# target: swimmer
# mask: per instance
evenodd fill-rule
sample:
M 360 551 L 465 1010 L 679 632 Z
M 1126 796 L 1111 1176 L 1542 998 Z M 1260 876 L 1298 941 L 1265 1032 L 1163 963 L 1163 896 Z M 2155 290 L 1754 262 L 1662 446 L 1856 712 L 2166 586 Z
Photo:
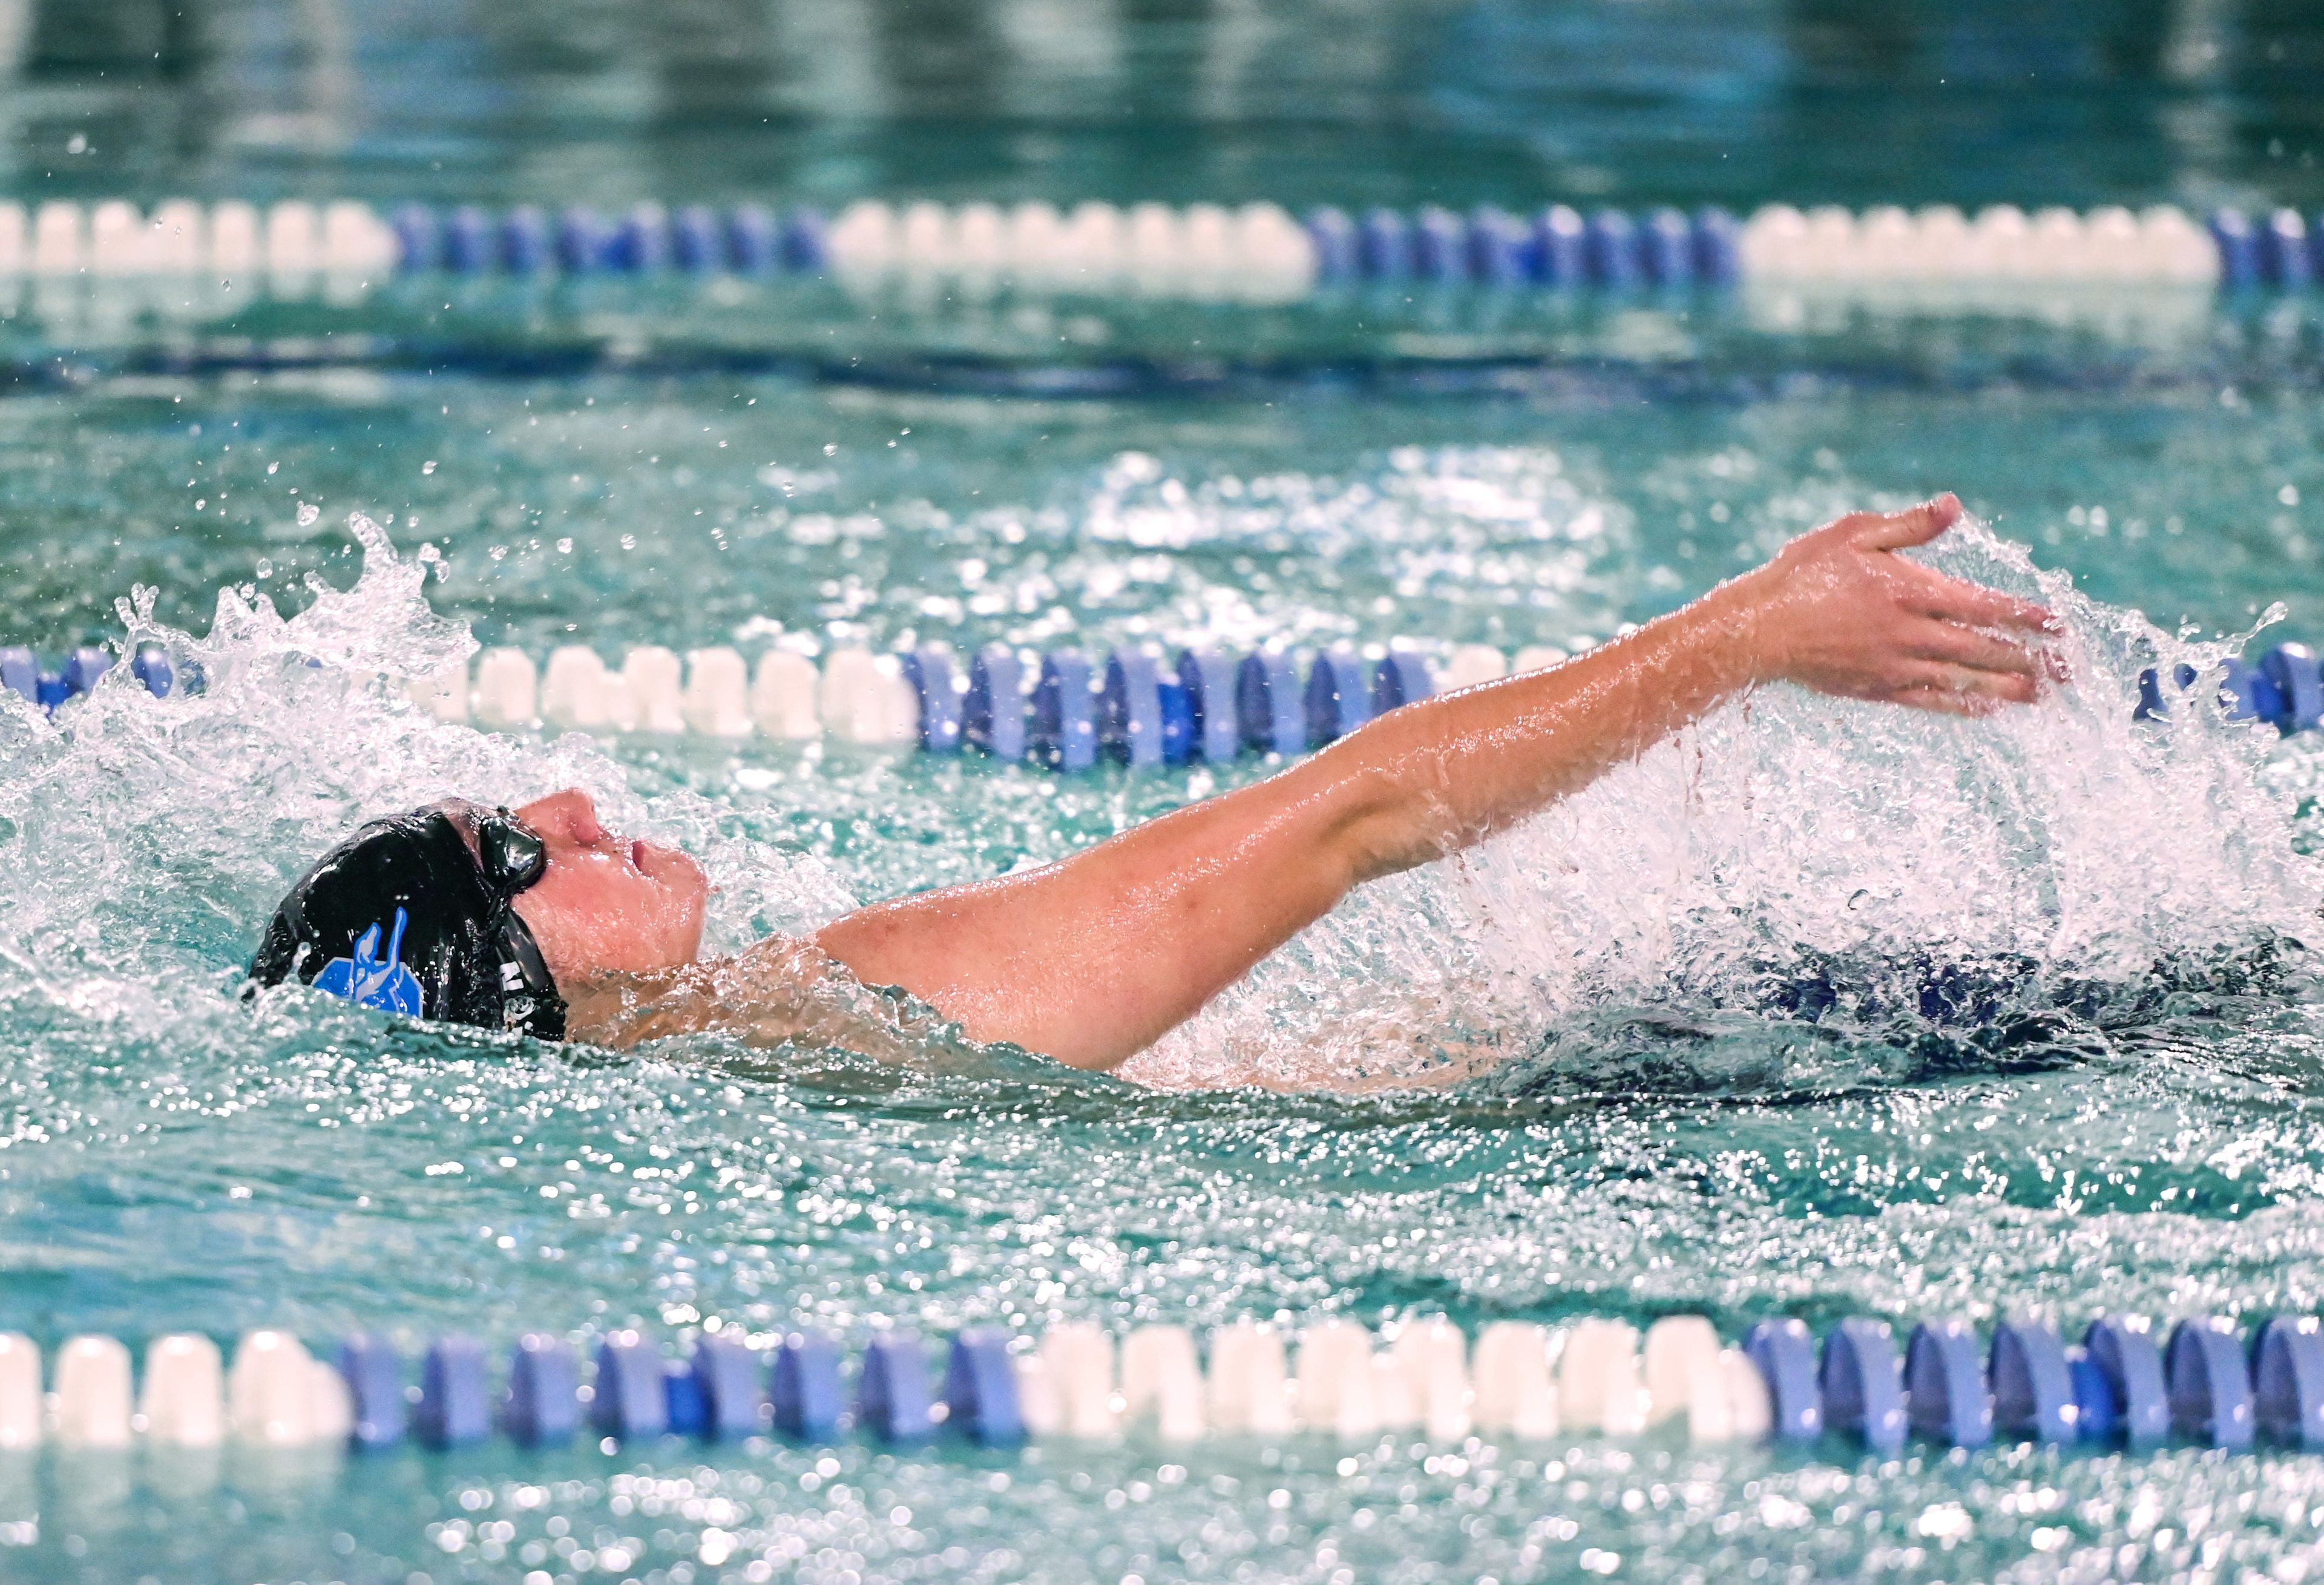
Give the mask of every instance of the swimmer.
M 249 972 L 264 986 L 293 978 L 369 1005 L 455 1022 L 611 1045 L 721 1028 L 759 1044 L 879 1046 L 849 989 L 900 987 L 982 1043 L 1006 1042 L 1084 1069 L 1111 1069 L 1159 1038 L 1362 883 L 1449 855 L 1577 790 L 1727 701 L 1771 682 L 1970 717 L 2031 702 L 2058 668 L 2039 640 L 2055 623 L 2043 607 L 1933 572 L 1897 553 L 1937 539 L 1961 513 L 1949 493 L 1901 512 L 1849 514 L 1791 541 L 1771 561 L 1674 612 L 1561 665 L 1406 705 L 1264 780 L 1180 809 L 1041 869 L 872 904 L 803 939 L 773 936 L 728 958 L 698 960 L 708 882 L 690 856 L 607 831 L 585 792 L 565 791 L 510 812 L 451 801 L 364 826 L 318 862 L 277 909 Z

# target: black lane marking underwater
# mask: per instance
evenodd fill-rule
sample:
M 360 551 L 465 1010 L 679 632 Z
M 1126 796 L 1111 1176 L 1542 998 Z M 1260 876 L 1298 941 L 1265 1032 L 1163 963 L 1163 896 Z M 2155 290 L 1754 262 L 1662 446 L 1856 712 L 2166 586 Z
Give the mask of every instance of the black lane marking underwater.
M 194 346 L 0 360 L 0 390 L 86 391 L 115 378 L 346 371 L 434 374 L 509 381 L 582 376 L 649 378 L 742 375 L 811 384 L 991 397 L 1102 401 L 1299 395 L 1496 400 L 1596 407 L 1660 403 L 1744 405 L 1856 393 L 1966 395 L 2007 391 L 2155 397 L 2214 395 L 2224 382 L 2250 389 L 2324 391 L 2324 360 L 2169 365 L 2029 356 L 1983 362 L 1972 370 L 1848 357 L 1799 361 L 1774 369 L 1680 360 L 1646 364 L 1527 355 L 1167 359 L 1140 356 L 1070 364 L 1041 364 L 974 354 L 915 354 L 869 359 L 673 341 L 647 347 L 586 342 L 521 346 L 492 342 L 333 337 L 331 341 L 214 342 Z

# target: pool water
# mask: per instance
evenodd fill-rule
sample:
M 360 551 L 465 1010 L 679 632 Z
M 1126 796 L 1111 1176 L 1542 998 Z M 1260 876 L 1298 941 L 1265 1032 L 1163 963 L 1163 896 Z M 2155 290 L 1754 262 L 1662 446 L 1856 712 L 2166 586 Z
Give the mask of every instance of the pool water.
M 97 286 L 13 298 L 0 340 L 0 640 L 166 642 L 203 667 L 205 693 L 155 702 L 116 680 L 50 723 L 0 699 L 0 1326 L 40 1340 L 287 1325 L 319 1347 L 358 1327 L 397 1339 L 740 1328 L 1101 1324 L 1710 1314 L 1731 1338 L 1759 1317 L 2264 1314 L 2324 1309 L 2324 988 L 2312 963 L 2324 740 L 2129 717 L 2139 666 L 2324 632 L 2324 402 L 2317 300 L 2033 293 L 1954 311 L 1886 298 L 1561 300 L 1354 295 L 1283 309 L 847 294 L 826 285 L 398 282 L 354 301 L 172 302 Z M 284 884 L 358 817 L 452 791 L 509 802 L 578 783 L 638 832 L 687 843 L 712 869 L 716 945 L 807 927 L 859 902 L 1050 859 L 1268 767 L 1077 777 L 844 746 L 492 737 L 418 720 L 391 683 L 483 644 L 910 643 L 1463 640 L 1580 648 L 1677 604 L 1833 513 L 1955 489 L 1983 521 L 1938 559 L 2065 607 L 2075 685 L 2033 712 L 1973 726 L 1768 691 L 1471 856 L 1369 890 L 1118 1078 L 912 1028 L 902 1061 L 689 1037 L 622 1055 L 403 1025 L 296 994 L 242 1002 L 238 972 Z M 906 25 L 734 24 L 740 60 L 508 4 L 351 17 L 336 51 L 278 49 L 263 8 L 205 16 L 180 74 L 133 89 L 69 70 L 87 36 L 52 28 L 25 71 L 19 197 L 171 190 L 538 199 L 880 196 L 1516 199 L 2314 200 L 2311 19 L 2111 12 L 2043 35 L 2048 97 L 2014 91 L 2017 7 L 1921 32 L 1737 9 L 1689 32 L 1656 7 L 1584 7 L 1563 30 L 1494 5 L 1295 17 L 1318 48 L 1286 78 L 1251 67 L 1286 23 L 1139 8 L 1111 38 L 987 6 L 931 42 Z M 1677 1441 L 1159 1442 L 997 1452 L 750 1444 L 343 1457 L 34 1455 L 0 1461 L 0 1577 L 45 1580 L 1312 1580 L 2304 1578 L 2320 1546 L 2324 1461 L 2291 1453 L 1692 1450 Z M 1137 81 L 1120 126 L 1065 115 L 1080 71 Z
M 189 379 L 177 400 L 134 374 L 9 403 L 11 516 L 43 508 L 18 608 L 50 644 L 104 631 L 100 594 L 155 587 L 152 622 L 194 633 L 211 691 L 161 704 L 124 690 L 5 730 L 8 1270 L 0 1322 L 42 1337 L 289 1324 L 309 1336 L 691 1327 L 1180 1320 L 1711 1314 L 1731 1333 L 1766 1314 L 2312 1311 L 2319 1292 L 2316 985 L 2297 943 L 2319 891 L 2304 847 L 2318 749 L 2190 720 L 2163 734 L 2129 723 L 2130 667 L 2172 644 L 2110 605 L 2237 632 L 2276 599 L 2312 622 L 2318 397 L 2288 382 L 2235 394 L 2189 379 L 2128 394 L 1925 382 L 1633 401 L 1353 395 L 1296 378 L 1239 397 L 966 397 L 728 374 L 466 379 L 366 370 Z M 493 739 L 418 722 L 376 686 L 283 660 L 286 650 L 418 672 L 461 640 L 691 644 L 834 628 L 888 642 L 1409 635 L 1577 646 L 1675 604 L 1832 511 L 1950 486 L 2080 589 L 2074 696 L 1987 728 L 1769 695 L 1462 864 L 1379 888 L 1291 950 L 1120 1082 L 936 1039 L 907 1064 L 687 1039 L 619 1058 L 396 1025 L 297 997 L 249 1010 L 229 991 L 264 908 L 302 863 L 355 816 L 441 790 L 511 799 L 579 780 L 626 818 L 706 852 L 724 945 L 878 897 L 1049 858 L 1263 767 L 1081 778 L 846 748 Z M 1622 1443 L 1469 1449 L 1050 1444 L 1023 1456 L 782 1448 L 413 1455 L 200 1479 L 141 1467 L 127 1496 L 61 1458 L 14 1472 L 5 1569 L 49 1577 L 743 1577 L 754 1560 L 798 1577 L 1550 1577 L 1618 1557 L 1626 1571 L 2042 1572 L 2129 1544 L 2156 1574 L 2210 1554 L 2300 1555 L 2319 1488 L 2308 1459 L 1917 1452 L 1902 1462 Z M 1987 975 L 1991 1006 L 1920 1008 L 1932 963 Z M 1967 547 L 1953 564 L 2031 589 L 2016 552 Z M 346 513 L 395 514 L 368 567 Z M 1358 1094 L 1204 1090 L 1231 1076 Z

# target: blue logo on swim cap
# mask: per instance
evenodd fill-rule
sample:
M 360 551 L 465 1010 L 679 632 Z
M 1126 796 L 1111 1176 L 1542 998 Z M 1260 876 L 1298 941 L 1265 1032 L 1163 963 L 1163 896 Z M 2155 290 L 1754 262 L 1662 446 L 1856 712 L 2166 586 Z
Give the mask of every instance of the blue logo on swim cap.
M 375 956 L 382 927 L 375 921 L 354 945 L 352 958 L 342 957 L 327 963 L 311 983 L 313 988 L 346 998 L 360 1005 L 423 1018 L 422 989 L 415 975 L 397 960 L 407 921 L 406 910 L 398 907 L 385 959 Z

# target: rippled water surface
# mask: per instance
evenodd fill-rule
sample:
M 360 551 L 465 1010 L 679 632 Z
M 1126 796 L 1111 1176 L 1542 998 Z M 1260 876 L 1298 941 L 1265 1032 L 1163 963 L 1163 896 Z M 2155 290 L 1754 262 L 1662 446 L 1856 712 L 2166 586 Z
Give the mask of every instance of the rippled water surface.
M 1388 290 L 1263 310 L 778 282 L 464 281 L 253 300 L 213 282 L 0 284 L 0 642 L 165 641 L 205 672 L 203 695 L 156 703 L 116 680 L 50 723 L 0 696 L 0 1324 L 40 1340 L 290 1325 L 320 1349 L 358 1326 L 416 1350 L 439 1332 L 727 1331 L 1178 1322 L 1711 1316 L 1731 1336 L 1762 1315 L 2231 1314 L 2324 1309 L 2324 1000 L 2312 961 L 2324 749 L 2207 720 L 2130 721 L 2137 667 L 2324 631 L 2324 336 L 2314 299 L 2040 290 L 1941 302 L 1884 293 L 1576 299 Z M 1880 8 L 1731 5 L 856 6 L 301 5 L 233 5 L 37 6 L 0 41 L 0 182 L 13 198 L 332 195 L 554 203 L 926 197 L 1398 202 L 2316 202 L 2315 18 L 2285 5 Z M 1972 726 L 1766 692 L 1481 851 L 1360 896 L 1118 1078 L 929 1037 L 903 1063 L 688 1038 L 622 1055 L 398 1024 L 298 992 L 242 1002 L 239 970 L 286 881 L 358 818 L 450 792 L 510 801 L 577 782 L 635 830 L 687 843 L 718 880 L 717 945 L 1064 853 L 1267 767 L 1053 777 L 845 747 L 489 737 L 417 720 L 393 685 L 469 647 L 870 641 L 1590 644 L 1672 607 L 1833 513 L 1955 489 L 1988 525 L 1937 551 L 1944 566 L 2062 604 L 2076 684 L 2034 712 Z M 2296 1454 L 1692 1451 L 1677 1442 L 1160 1443 L 1010 1451 L 685 1445 L 337 1457 L 0 1457 L 0 1578 L 36 1580 L 1299 1580 L 2306 1579 L 2324 1549 L 2324 1461 Z
M 2274 599 L 2312 623 L 2317 400 L 2293 384 L 2101 396 L 2030 389 L 1721 394 L 1624 406 L 1575 399 L 1355 399 L 1289 382 L 1240 400 L 962 398 L 718 375 L 459 380 L 364 368 L 317 376 L 123 377 L 1 405 L 19 616 L 47 643 L 122 631 L 105 597 L 158 589 L 140 631 L 188 631 L 210 692 L 169 704 L 115 689 L 48 723 L 0 716 L 5 1250 L 0 1322 L 42 1338 L 289 1323 L 310 1337 L 558 1329 L 918 1325 L 1448 1313 L 1462 1322 L 1704 1309 L 1734 1332 L 1761 1314 L 2266 1312 L 2324 1304 L 2316 991 L 2301 945 L 2319 885 L 2302 849 L 2317 753 L 2191 719 L 2163 732 L 2128 722 L 2129 668 L 2177 643 L 2115 606 L 2238 632 Z M 722 941 L 1063 852 L 1212 788 L 1222 772 L 1050 777 L 846 749 L 489 739 L 417 722 L 369 672 L 426 669 L 466 641 L 760 642 L 845 622 L 874 640 L 1416 636 L 1580 645 L 1671 605 L 1832 511 L 1950 485 L 2031 552 L 1974 538 L 1948 564 L 2021 588 L 2073 575 L 2078 687 L 2012 722 L 1978 728 L 1769 694 L 1470 859 L 1363 897 L 1120 1081 L 939 1046 L 912 1066 L 687 1040 L 619 1057 L 400 1026 L 297 995 L 246 1009 L 230 987 L 283 881 L 358 815 L 450 789 L 508 799 L 579 780 L 642 828 L 693 842 L 719 877 Z M 392 1458 L 93 1470 L 60 1456 L 0 1472 L 1 1570 L 42 1578 L 991 1577 L 1545 1578 L 1598 1569 L 1655 1575 L 2135 1571 L 2306 1554 L 2320 1472 L 2304 1458 L 1700 1454 L 1674 1444 L 1339 1448 L 1322 1441 L 967 1455 L 748 1448 Z M 1362 1094 L 1183 1090 L 1247 1071 Z M 350 510 L 395 516 L 364 579 Z

